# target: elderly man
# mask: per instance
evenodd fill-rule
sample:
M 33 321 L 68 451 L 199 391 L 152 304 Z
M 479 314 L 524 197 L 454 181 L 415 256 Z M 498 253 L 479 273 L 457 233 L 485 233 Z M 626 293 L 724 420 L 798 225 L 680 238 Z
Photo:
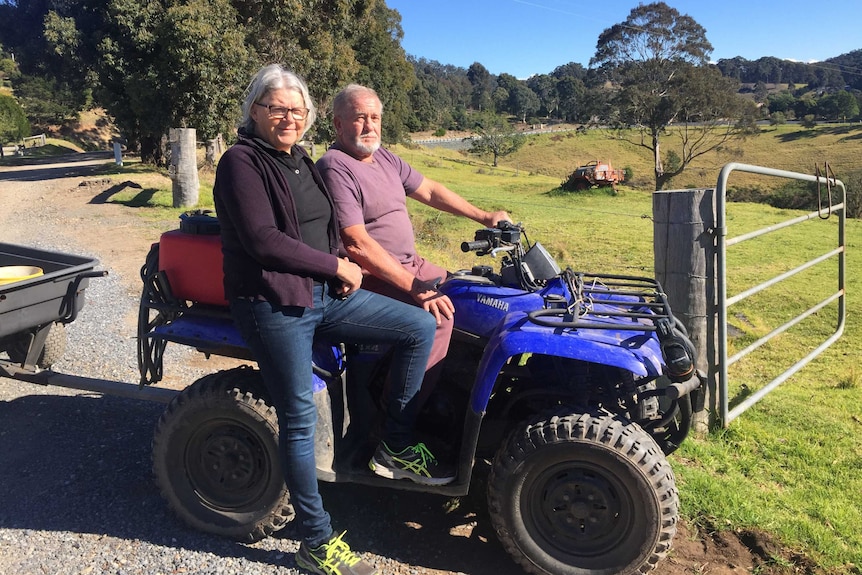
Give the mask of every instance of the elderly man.
M 454 306 L 449 298 L 437 291 L 436 282 L 446 277 L 448 271 L 418 256 L 406 202 L 408 197 L 445 212 L 470 218 L 485 226 L 492 227 L 499 221 L 510 219 L 505 211 L 488 212 L 473 205 L 443 185 L 424 176 L 395 154 L 381 146 L 382 103 L 373 89 L 353 83 L 342 90 L 332 102 L 336 142 L 316 164 L 335 202 L 344 246 L 351 258 L 370 274 L 363 282 L 363 287 L 421 307 L 434 315 L 438 326 L 419 400 L 421 404 L 430 394 L 440 374 L 441 363 L 446 354 L 453 327 Z

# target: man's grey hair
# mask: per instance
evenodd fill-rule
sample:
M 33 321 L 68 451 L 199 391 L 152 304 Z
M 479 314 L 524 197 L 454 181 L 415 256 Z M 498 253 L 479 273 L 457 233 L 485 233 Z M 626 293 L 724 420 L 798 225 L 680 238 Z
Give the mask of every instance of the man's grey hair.
M 371 95 L 381 102 L 381 114 L 383 109 L 383 104 L 375 90 L 369 87 L 354 83 L 348 85 L 339 92 L 333 100 L 333 116 L 340 117 L 350 106 L 356 98 L 363 96 Z
M 300 139 L 314 123 L 317 115 L 316 109 L 306 84 L 300 76 L 278 64 L 270 64 L 263 67 L 257 72 L 247 88 L 247 95 L 242 105 L 242 118 L 239 126 L 249 133 L 254 133 L 255 123 L 251 116 L 251 109 L 257 103 L 268 93 L 280 89 L 292 90 L 299 93 L 302 98 L 304 105 L 309 111 Z

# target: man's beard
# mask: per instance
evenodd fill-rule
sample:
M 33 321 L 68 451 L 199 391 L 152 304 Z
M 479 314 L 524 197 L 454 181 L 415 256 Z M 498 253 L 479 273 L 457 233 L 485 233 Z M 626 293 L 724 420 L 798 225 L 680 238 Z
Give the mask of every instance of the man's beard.
M 379 149 L 380 145 L 379 139 L 377 139 L 372 143 L 368 144 L 364 142 L 360 136 L 355 139 L 354 145 L 361 151 L 366 154 L 371 155 L 375 153 Z

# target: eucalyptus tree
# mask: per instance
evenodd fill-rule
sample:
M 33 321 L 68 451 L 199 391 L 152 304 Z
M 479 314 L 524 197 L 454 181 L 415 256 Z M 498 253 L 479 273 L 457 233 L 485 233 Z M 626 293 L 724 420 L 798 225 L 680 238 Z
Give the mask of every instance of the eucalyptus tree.
M 540 74 L 532 76 L 526 80 L 527 86 L 535 93 L 538 98 L 540 106 L 538 111 L 548 117 L 555 116 L 559 107 L 560 99 L 557 89 L 558 79 L 551 75 L 547 74 Z
M 209 140 L 232 128 L 238 116 L 237 104 L 248 81 L 248 69 L 254 56 L 246 44 L 243 29 L 237 25 L 238 15 L 228 0 L 200 0 L 170 1 L 107 0 L 102 16 L 101 29 L 94 32 L 98 57 L 92 64 L 99 80 L 95 95 L 112 116 L 124 135 L 132 142 L 139 142 L 142 161 L 163 164 L 163 141 L 171 126 L 196 128 L 200 139 Z
M 373 87 L 385 105 L 382 130 L 382 137 L 385 142 L 393 143 L 401 141 L 406 135 L 406 125 L 412 113 L 408 94 L 415 81 L 415 74 L 400 43 L 403 36 L 403 31 L 400 24 L 401 16 L 396 10 L 388 8 L 383 0 L 367 2 L 372 5 L 365 22 L 358 28 L 353 46 L 359 66 L 355 76 L 356 82 Z
M 319 118 L 315 127 L 316 139 L 324 142 L 332 140 L 331 102 L 336 92 L 349 83 L 356 82 L 370 86 L 378 92 L 385 107 L 384 138 L 389 142 L 399 138 L 409 117 L 408 94 L 412 87 L 413 71 L 400 45 L 402 34 L 399 12 L 387 7 L 383 0 L 231 0 L 240 15 L 240 25 L 245 27 L 247 41 L 257 54 L 260 62 L 281 62 L 305 78 L 319 111 Z
M 411 114 L 409 126 L 410 131 L 418 131 L 436 128 L 446 130 L 458 127 L 458 114 L 470 106 L 471 88 L 466 69 L 452 65 L 445 65 L 433 60 L 408 56 L 408 60 L 413 65 L 415 81 L 409 94 Z
M 49 3 L 33 1 L 18 1 L 0 6 L 0 41 L 5 42 L 13 55 L 14 74 L 10 75 L 9 80 L 18 100 L 26 111 L 29 120 L 36 125 L 57 124 L 67 119 L 77 117 L 78 112 L 92 103 L 92 76 L 82 73 L 80 63 L 86 58 L 87 48 L 78 36 L 73 21 L 51 17 L 46 11 Z
M 29 135 L 30 126 L 24 113 L 24 111 L 14 97 L 6 94 L 0 94 L 0 159 L 4 156 L 3 149 L 3 145 L 9 142 L 18 141 Z
M 616 127 L 613 133 L 615 137 L 647 150 L 653 155 L 656 190 L 662 189 L 675 176 L 679 175 L 696 158 L 751 133 L 755 116 L 748 104 L 737 95 L 738 82 L 723 77 L 719 71 L 708 63 L 712 47 L 706 37 L 706 30 L 688 15 L 683 15 L 663 2 L 642 4 L 632 10 L 626 20 L 603 31 L 599 37 L 591 65 L 598 66 L 612 83 L 614 93 L 607 119 Z M 666 168 L 663 162 L 663 140 L 672 132 L 679 149 L 669 150 L 674 160 L 673 165 Z
M 584 110 L 586 106 L 585 98 L 587 90 L 582 80 L 573 76 L 564 76 L 558 81 L 556 85 L 559 101 L 558 107 L 559 111 L 558 117 L 569 122 L 579 121 L 584 119 Z
M 846 90 L 840 90 L 836 92 L 825 96 L 818 101 L 818 110 L 823 117 L 830 120 L 835 120 L 844 122 L 855 119 L 859 116 L 860 111 L 859 104 L 855 96 Z
M 525 143 L 524 135 L 516 131 L 512 125 L 503 117 L 489 110 L 477 114 L 474 121 L 473 134 L 469 139 L 470 145 L 468 152 L 477 155 L 490 155 L 492 159 L 492 165 L 496 168 L 499 159 L 516 151 Z
M 485 66 L 478 62 L 475 62 L 468 67 L 467 74 L 468 79 L 472 87 L 471 106 L 474 110 L 481 110 L 493 109 L 493 102 L 492 97 L 496 84 L 492 76 Z

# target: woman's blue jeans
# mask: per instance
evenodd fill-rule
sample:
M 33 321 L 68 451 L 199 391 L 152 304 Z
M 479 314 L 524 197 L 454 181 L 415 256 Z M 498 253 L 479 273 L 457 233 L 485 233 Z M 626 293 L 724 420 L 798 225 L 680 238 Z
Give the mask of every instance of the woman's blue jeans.
M 317 417 L 312 385 L 312 345 L 314 337 L 327 341 L 349 343 L 378 343 L 395 345 L 390 373 L 391 379 L 387 404 L 386 441 L 396 445 L 407 445 L 411 440 L 417 410 L 414 398 L 421 386 L 436 327 L 434 316 L 420 308 L 360 289 L 346 298 L 331 297 L 327 285 L 314 287 L 314 308 L 296 306 L 274 307 L 269 302 L 235 299 L 230 302 L 233 317 L 244 339 L 256 358 L 263 379 L 278 415 L 281 465 L 304 540 L 314 548 L 332 535 L 330 517 L 324 509 L 318 488 L 314 455 L 314 436 Z

